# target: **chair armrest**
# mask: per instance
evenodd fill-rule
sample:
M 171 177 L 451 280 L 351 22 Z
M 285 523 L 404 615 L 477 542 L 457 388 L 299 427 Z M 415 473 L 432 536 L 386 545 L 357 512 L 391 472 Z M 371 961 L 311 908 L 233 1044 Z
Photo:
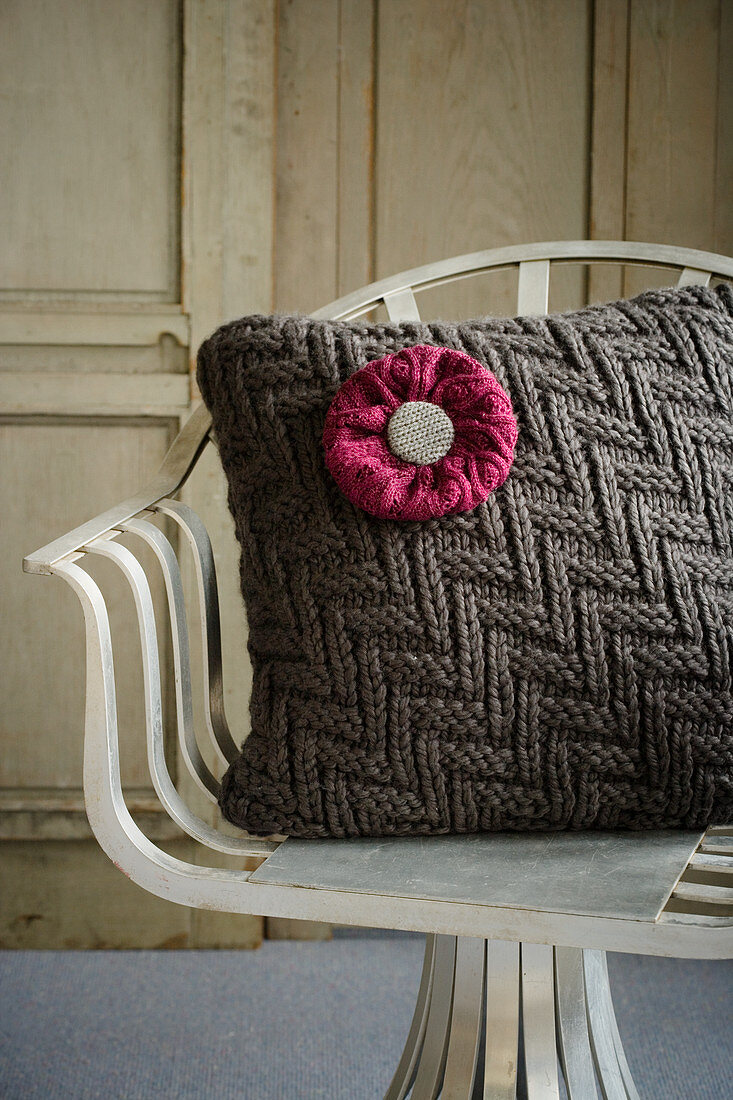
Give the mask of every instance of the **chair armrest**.
M 167 452 L 157 473 L 138 493 L 25 557 L 23 561 L 23 570 L 28 573 L 50 574 L 54 564 L 79 551 L 85 544 L 99 537 L 158 501 L 175 493 L 186 480 L 209 437 L 211 418 L 205 406 L 200 404 L 191 415 Z

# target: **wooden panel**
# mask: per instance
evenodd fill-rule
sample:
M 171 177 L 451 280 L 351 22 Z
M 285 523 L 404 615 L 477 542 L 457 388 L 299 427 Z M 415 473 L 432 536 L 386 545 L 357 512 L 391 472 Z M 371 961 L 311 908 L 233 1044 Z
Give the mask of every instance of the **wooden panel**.
M 29 294 L 24 301 L 17 301 L 0 309 L 0 343 L 7 344 L 27 343 L 39 346 L 52 346 L 68 344 L 83 344 L 90 346 L 105 344 L 122 347 L 152 345 L 169 334 L 182 344 L 188 344 L 188 320 L 180 311 L 180 307 L 161 306 L 154 310 L 140 308 L 140 301 L 127 309 L 102 308 L 100 303 L 85 303 L 89 308 L 86 312 L 75 305 L 54 303 L 39 305 Z
M 307 311 L 323 306 L 347 289 L 355 289 L 373 279 L 373 157 L 374 127 L 373 4 L 362 0 L 289 0 L 279 6 L 278 41 L 277 190 L 275 296 L 275 309 Z M 328 924 L 272 918 L 267 923 L 267 936 L 282 939 L 324 939 L 331 935 Z
M 375 41 L 376 22 L 373 0 L 341 0 L 340 9 L 338 135 L 338 251 L 337 294 L 342 295 L 374 280 L 374 147 L 376 118 L 374 109 Z
M 163 900 L 138 887 L 117 870 L 94 841 L 5 843 L 0 848 L 0 874 L 5 888 L 0 892 L 0 949 L 118 949 L 243 948 L 259 946 L 262 936 L 263 918 L 247 915 L 200 912 Z M 192 845 L 186 840 L 165 845 L 179 859 L 192 860 Z
M 22 789 L 0 790 L 0 839 L 43 841 L 51 840 L 60 841 L 92 838 L 92 833 L 87 819 L 82 788 L 41 788 L 23 787 Z M 125 800 L 137 823 L 148 838 L 154 841 L 180 839 L 183 833 L 163 810 L 157 796 L 151 789 L 137 789 L 126 786 Z
M 278 310 L 311 310 L 324 305 L 337 296 L 373 280 L 374 214 L 374 152 L 375 4 L 370 0 L 290 0 L 279 7 L 278 42 L 277 188 L 276 233 L 275 306 Z
M 11 316 L 0 317 L 16 346 L 5 349 L 2 365 L 30 410 L 66 398 L 65 410 L 127 408 L 119 398 L 148 396 L 151 410 L 171 384 L 174 404 L 186 400 L 171 336 L 148 348 L 163 330 L 188 340 L 185 317 L 152 322 L 136 303 L 177 300 L 180 59 L 185 59 L 183 301 L 191 320 L 191 355 L 216 324 L 247 312 L 314 308 L 376 276 L 455 253 L 536 239 L 623 235 L 733 251 L 732 5 L 713 0 L 684 4 L 663 0 L 465 0 L 246 0 L 184 0 L 185 52 L 177 0 L 58 0 L 7 0 L 0 81 L 10 104 L 3 138 L 13 154 L 1 203 L 14 211 L 0 285 L 28 291 Z M 159 462 L 169 430 L 161 421 L 33 421 L 4 428 L 4 539 L 10 542 L 7 577 L 6 704 L 12 712 L 3 764 L 24 793 L 77 790 L 81 755 L 81 617 L 76 599 L 61 582 L 21 576 L 21 554 L 136 488 Z M 216 454 L 211 451 L 185 490 L 211 531 L 220 570 L 227 705 L 236 737 L 247 733 L 250 672 L 236 564 L 238 556 Z M 515 278 L 499 274 L 421 296 L 424 315 L 514 312 Z M 128 617 L 117 655 L 125 669 L 120 692 L 128 784 L 147 790 L 137 683 L 138 646 Z M 220 915 L 194 914 L 185 926 L 188 944 L 235 943 L 240 932 Z M 32 310 L 37 297 L 77 293 L 88 311 L 45 316 Z M 551 308 L 577 305 L 585 282 L 577 269 L 561 272 Z M 61 858 L 57 865 L 79 892 L 106 888 L 93 871 L 78 881 Z M 273 935 L 322 935 L 324 928 L 274 921 Z M 55 375 L 35 400 L 28 403 L 28 381 L 41 370 Z M 97 333 L 100 342 L 138 343 L 139 347 L 75 349 Z M 115 314 L 93 309 L 116 295 L 124 300 Z M 41 943 L 21 928 L 17 945 Z M 128 942 L 159 942 L 136 930 Z
M 177 301 L 178 275 L 180 44 L 178 0 L 86 0 L 7 0 L 3 5 L 3 32 L 0 38 L 0 83 L 4 104 L 0 126 L 0 144 L 8 153 L 0 201 L 5 240 L 0 263 L 0 286 L 15 291 L 57 292 L 128 293 Z
M 77 304 L 72 305 L 55 302 L 41 308 L 29 294 L 26 301 L 19 301 L 0 309 L 0 344 L 26 344 L 37 346 L 81 345 L 94 346 L 151 346 L 169 334 L 183 344 L 188 344 L 188 320 L 180 311 L 180 307 L 162 306 L 155 311 L 140 308 L 141 302 L 134 303 L 132 309 L 103 309 L 99 303 L 87 303 L 89 311 L 80 310 Z
M 273 940 L 300 940 L 323 941 L 332 939 L 332 926 L 326 923 L 313 921 L 300 920 L 288 918 L 267 917 L 265 922 L 266 938 Z
M 13 344 L 0 347 L 0 372 L 28 373 L 55 372 L 82 374 L 117 373 L 128 375 L 147 374 L 159 372 L 166 374 L 188 374 L 188 348 L 180 346 L 172 335 L 163 334 L 158 344 L 151 346 L 126 347 L 116 346 L 42 346 L 25 344 Z M 43 380 L 36 378 L 36 383 L 43 386 Z
M 249 0 L 245 5 L 235 0 L 187 0 L 185 14 L 186 34 L 184 104 L 183 304 L 191 319 L 191 367 L 200 342 L 218 325 L 241 314 L 271 309 L 274 200 L 272 181 L 275 105 L 275 0 Z
M 457 6 L 449 0 L 387 0 L 379 6 L 376 170 L 377 174 L 376 255 L 377 276 L 458 253 L 523 241 L 586 237 L 588 203 L 587 164 L 590 89 L 589 84 L 590 15 L 587 0 L 554 0 L 539 5 L 531 0 L 498 0 L 494 3 L 468 2 Z M 486 311 L 486 303 L 473 284 L 422 296 L 424 315 L 475 315 Z M 552 306 L 575 304 L 581 283 L 577 272 L 560 274 Z M 512 311 L 513 289 L 506 288 L 496 309 Z
M 276 0 L 228 0 L 225 39 L 225 125 L 221 136 L 227 161 L 225 189 L 219 179 L 212 178 L 209 184 L 212 194 L 222 193 L 221 229 L 224 235 L 222 255 L 222 319 L 227 320 L 245 313 L 271 309 L 273 289 L 273 228 L 274 212 L 273 167 L 274 153 Z
M 134 948 L 186 947 L 190 945 L 191 914 L 189 910 L 157 898 L 138 887 L 119 872 L 94 841 L 64 842 L 7 842 L 0 846 L 0 861 L 5 888 L 0 893 L 0 946 L 5 949 Z
M 186 0 L 186 60 L 184 126 L 184 306 L 191 319 L 191 370 L 199 344 L 219 324 L 247 313 L 271 311 L 273 303 L 276 11 L 275 0 L 208 0 L 204 3 Z M 204 454 L 182 494 L 203 519 L 212 541 L 219 580 L 225 703 L 234 738 L 240 742 L 249 730 L 249 698 L 251 677 L 245 616 L 239 589 L 238 549 L 226 500 L 226 484 L 216 452 L 210 447 Z M 197 911 L 192 914 L 194 943 L 200 947 L 256 946 L 262 938 L 263 918 Z M 185 774 L 180 785 L 187 800 L 212 825 L 221 825 L 219 810 L 203 799 Z M 189 558 L 184 558 L 184 583 L 191 592 L 193 581 Z M 201 654 L 196 636 L 191 637 L 194 665 Z M 197 853 L 216 865 L 216 853 Z M 198 724 L 202 726 L 200 696 L 196 700 Z
M 251 0 L 246 5 L 231 0 L 209 0 L 207 4 L 190 3 L 187 8 L 187 60 L 185 124 L 186 178 L 192 178 L 196 186 L 186 188 L 184 305 L 191 316 L 191 369 L 199 344 L 217 326 L 235 316 L 272 309 L 274 216 L 273 169 L 275 142 L 275 51 L 276 29 L 274 0 Z M 248 708 L 251 679 L 245 618 L 239 589 L 238 550 L 226 498 L 226 484 L 216 452 L 208 448 L 184 490 L 184 497 L 203 519 L 212 540 L 219 578 L 226 705 L 235 736 L 241 740 L 249 730 Z M 203 811 L 212 822 L 217 812 L 209 803 Z M 185 562 L 188 587 L 192 582 L 192 573 Z M 193 798 L 195 786 L 186 789 Z M 195 662 L 197 640 L 193 638 Z
M 626 237 L 631 240 L 647 240 L 725 252 L 733 243 L 722 225 L 716 234 L 715 173 L 718 120 L 718 61 L 730 67 L 730 57 L 719 57 L 720 0 L 697 0 L 693 3 L 679 3 L 674 0 L 633 0 L 631 7 L 629 54 L 628 154 Z M 651 284 L 669 285 L 671 279 L 663 274 L 655 279 L 632 270 L 626 273 L 625 292 L 631 294 Z
M 725 0 L 720 0 L 720 22 L 718 68 L 717 137 L 716 153 L 715 214 L 714 240 L 716 249 L 727 255 L 733 254 L 733 5 Z
M 4 468 L 3 587 L 9 594 L 3 646 L 11 689 L 4 697 L 1 835 L 33 838 L 36 843 L 3 845 L 6 890 L 0 928 L 5 946 L 57 947 L 256 946 L 262 936 L 262 918 L 197 913 L 153 899 L 121 877 L 95 845 L 73 843 L 85 830 L 80 798 L 84 679 L 82 615 L 73 593 L 60 581 L 22 576 L 21 555 L 137 489 L 155 471 L 176 425 L 160 416 L 181 413 L 189 403 L 191 358 L 204 336 L 228 317 L 272 305 L 272 265 L 275 0 L 111 0 L 10 1 L 6 8 L 2 82 L 11 106 L 3 136 L 14 152 L 7 196 L 15 221 L 0 282 L 9 300 L 0 315 L 0 382 L 8 412 L 68 414 L 4 422 L 0 456 Z M 153 808 L 146 762 L 139 645 L 128 588 L 111 563 L 97 560 L 90 569 L 108 591 L 116 663 L 123 775 L 130 802 L 150 836 L 171 837 L 171 826 Z M 224 529 L 223 603 L 233 612 L 223 634 L 228 666 L 246 651 L 230 522 L 222 492 L 211 496 L 204 476 L 204 500 L 194 500 L 216 539 Z M 185 56 L 185 238 L 180 233 L 181 63 Z M 247 675 L 230 679 L 236 703 L 246 712 Z M 185 255 L 185 316 L 179 308 L 181 252 Z M 196 861 L 195 846 L 184 842 L 175 852 Z M 207 802 L 205 813 L 213 822 L 218 812 Z
M 38 375 L 22 372 L 1 371 L 0 376 L 0 410 L 7 414 L 20 414 L 55 413 L 103 416 L 107 414 L 175 416 L 187 411 L 189 399 L 189 381 L 186 375 L 156 373 L 141 375 L 66 372 L 58 371 L 45 373 L 39 381 Z
M 274 308 L 283 311 L 309 311 L 327 303 L 345 289 L 354 289 L 372 278 L 373 43 L 372 3 L 348 0 L 288 0 L 279 6 L 278 39 L 277 187 Z M 285 939 L 323 939 L 331 935 L 328 925 L 284 919 L 267 922 L 268 937 Z
M 626 123 L 628 80 L 628 42 L 629 0 L 594 0 L 593 105 L 592 113 L 589 236 L 597 240 L 623 240 L 625 233 L 626 173 Z M 619 265 L 595 265 L 589 272 L 588 290 L 590 302 L 610 301 L 621 297 L 623 290 L 623 268 Z
M 338 115 L 338 0 L 287 0 L 279 5 L 278 40 L 277 129 L 277 175 L 275 309 L 285 311 L 312 310 L 337 297 Z
M 20 561 L 25 554 L 135 491 L 158 465 L 171 436 L 171 424 L 158 421 L 139 422 L 35 421 L 29 419 L 0 425 L 0 466 L 3 470 L 1 544 L 3 614 L 1 622 L 3 662 L 2 725 L 4 748 L 0 765 L 0 783 L 7 787 L 79 787 L 81 783 L 84 681 L 83 617 L 76 596 L 60 579 L 23 575 Z M 116 661 L 120 676 L 118 696 L 125 781 L 136 787 L 149 786 L 144 743 L 144 714 L 139 686 L 139 645 L 134 616 L 124 582 L 114 575 L 111 600 Z

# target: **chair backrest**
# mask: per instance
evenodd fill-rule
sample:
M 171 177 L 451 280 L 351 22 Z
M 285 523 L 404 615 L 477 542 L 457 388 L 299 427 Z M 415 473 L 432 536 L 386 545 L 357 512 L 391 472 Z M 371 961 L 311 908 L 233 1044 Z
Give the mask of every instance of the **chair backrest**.
M 171 498 L 184 482 L 209 439 L 211 420 L 203 405 L 195 411 L 174 442 L 156 476 L 139 493 L 24 559 L 25 571 L 60 575 L 74 588 L 84 607 L 87 625 L 87 742 L 85 752 L 85 791 L 89 816 L 98 838 L 105 832 L 105 814 L 140 845 L 145 840 L 124 806 L 119 773 L 114 678 L 108 616 L 102 592 L 82 566 L 89 555 L 110 559 L 124 575 L 134 596 L 142 645 L 149 771 L 157 794 L 169 816 L 189 835 L 212 849 L 240 856 L 266 856 L 277 844 L 240 837 L 232 838 L 211 827 L 183 801 L 168 770 L 165 757 L 159 638 L 148 579 L 135 553 L 116 539 L 122 532 L 134 535 L 153 551 L 163 576 L 167 595 L 174 658 L 176 710 L 180 756 L 204 797 L 216 801 L 220 781 L 204 760 L 212 748 L 221 765 L 226 765 L 238 751 L 227 726 L 223 703 L 218 599 L 213 555 L 206 528 L 191 507 Z M 349 320 L 362 317 L 383 303 L 391 320 L 419 320 L 417 297 L 421 291 L 500 268 L 517 268 L 517 314 L 547 312 L 551 274 L 560 264 L 601 262 L 677 270 L 677 285 L 706 284 L 713 278 L 733 280 L 733 259 L 695 250 L 648 244 L 579 241 L 535 244 L 479 252 L 420 267 L 376 282 L 319 310 L 313 317 Z M 209 747 L 202 753 L 193 718 L 189 640 L 183 587 L 176 548 L 153 520 L 158 516 L 174 523 L 193 553 L 201 622 L 205 726 Z
M 707 285 L 713 277 L 733 280 L 733 259 L 719 255 L 691 249 L 644 243 L 604 241 L 575 241 L 571 242 L 543 242 L 476 252 L 425 265 L 378 281 L 339 299 L 312 314 L 316 318 L 354 320 L 384 303 L 391 321 L 420 320 L 415 294 L 429 289 L 499 269 L 516 268 L 518 272 L 516 314 L 544 314 L 548 308 L 551 274 L 560 266 L 570 264 L 618 264 L 678 270 L 677 285 Z

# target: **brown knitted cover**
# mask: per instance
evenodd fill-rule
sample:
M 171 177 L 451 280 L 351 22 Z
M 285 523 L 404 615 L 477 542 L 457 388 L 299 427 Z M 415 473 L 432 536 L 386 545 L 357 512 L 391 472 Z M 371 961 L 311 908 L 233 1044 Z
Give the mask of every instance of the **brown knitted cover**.
M 291 316 L 249 316 L 220 328 L 200 349 L 198 381 L 213 418 L 242 553 L 241 572 L 254 674 L 250 735 L 222 782 L 221 808 L 228 819 L 254 833 L 319 837 L 573 828 L 703 826 L 733 818 L 733 291 L 724 287 L 652 291 L 627 301 L 558 316 L 452 323 L 345 324 Z M 505 483 L 472 511 L 422 522 L 375 519 L 346 500 L 326 470 L 321 439 L 327 408 L 344 379 L 371 360 L 416 343 L 461 349 L 491 369 L 511 398 L 520 429 L 515 460 Z

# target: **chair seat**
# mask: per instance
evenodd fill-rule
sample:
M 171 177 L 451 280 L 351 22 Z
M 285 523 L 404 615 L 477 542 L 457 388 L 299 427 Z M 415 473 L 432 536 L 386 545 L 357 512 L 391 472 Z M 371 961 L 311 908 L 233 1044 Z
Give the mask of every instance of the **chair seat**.
M 251 875 L 251 882 L 424 900 L 450 901 L 475 905 L 647 922 L 656 921 L 702 838 L 701 832 L 664 830 L 647 832 L 503 833 L 456 836 L 306 840 L 288 839 Z

